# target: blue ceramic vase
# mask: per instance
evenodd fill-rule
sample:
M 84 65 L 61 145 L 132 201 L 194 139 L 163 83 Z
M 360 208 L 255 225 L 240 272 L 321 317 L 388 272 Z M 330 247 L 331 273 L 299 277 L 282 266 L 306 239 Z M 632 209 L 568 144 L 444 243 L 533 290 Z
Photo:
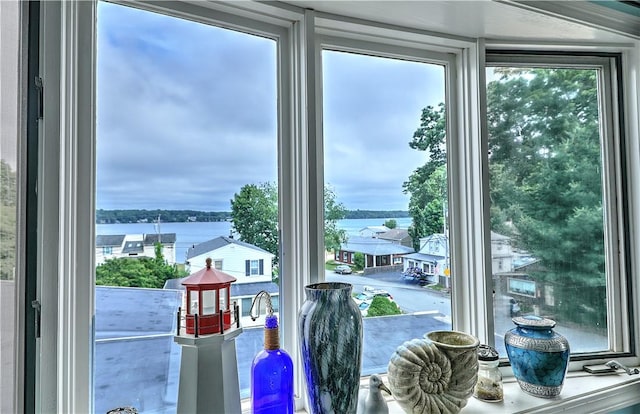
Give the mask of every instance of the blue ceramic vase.
M 514 375 L 522 390 L 534 396 L 546 398 L 554 398 L 560 394 L 568 367 L 570 351 L 569 343 L 563 336 L 553 331 L 555 321 L 535 316 L 526 316 L 512 318 L 517 327 L 507 332 L 504 339 L 507 353 Z
M 351 297 L 352 285 L 345 283 L 320 283 L 305 286 L 306 300 L 300 309 L 298 317 L 299 341 L 309 399 L 311 414 L 356 414 L 361 368 L 363 326 L 362 319 L 359 309 Z

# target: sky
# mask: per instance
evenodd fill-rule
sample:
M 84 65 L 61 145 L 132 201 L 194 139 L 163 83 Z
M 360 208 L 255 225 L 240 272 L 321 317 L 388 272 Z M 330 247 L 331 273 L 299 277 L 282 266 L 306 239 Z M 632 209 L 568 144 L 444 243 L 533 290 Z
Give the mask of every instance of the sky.
M 230 201 L 243 185 L 277 181 L 278 164 L 277 85 L 277 45 L 274 40 L 117 5 L 100 2 L 98 10 L 97 101 L 97 209 L 190 209 L 208 211 L 230 211 Z M 402 192 L 402 184 L 415 169 L 427 161 L 426 153 L 411 149 L 408 145 L 419 123 L 422 108 L 444 101 L 444 72 L 441 66 L 324 50 L 322 57 L 324 158 L 325 183 L 333 189 L 339 202 L 350 210 L 407 210 L 409 197 Z

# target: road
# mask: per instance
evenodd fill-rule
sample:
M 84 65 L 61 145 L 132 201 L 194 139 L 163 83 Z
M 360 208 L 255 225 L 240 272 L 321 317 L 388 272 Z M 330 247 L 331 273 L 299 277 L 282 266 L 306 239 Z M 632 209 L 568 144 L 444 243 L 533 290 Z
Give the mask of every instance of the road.
M 448 295 L 419 286 L 416 282 L 402 279 L 400 273 L 396 272 L 381 273 L 370 276 L 363 276 L 358 274 L 346 275 L 340 275 L 330 271 L 326 271 L 326 280 L 334 282 L 343 282 L 353 284 L 353 292 L 362 292 L 365 286 L 373 287 L 386 290 L 390 293 L 403 312 L 410 314 L 422 312 L 437 312 L 450 317 L 451 313 L 451 302 Z
M 391 272 L 365 276 L 359 274 L 345 275 L 340 275 L 330 271 L 326 271 L 326 281 L 344 282 L 352 284 L 354 292 L 361 292 L 365 285 L 386 290 L 391 294 L 404 313 L 411 314 L 432 313 L 436 319 L 451 325 L 451 301 L 449 295 L 421 287 L 416 283 L 402 278 L 400 272 Z M 569 340 L 572 352 L 593 352 L 607 350 L 609 347 L 607 337 L 566 324 L 559 323 L 554 330 Z M 515 326 L 509 314 L 508 297 L 495 298 L 496 303 L 494 319 L 495 327 L 495 345 L 501 356 L 506 357 L 506 352 L 504 346 L 504 334 Z

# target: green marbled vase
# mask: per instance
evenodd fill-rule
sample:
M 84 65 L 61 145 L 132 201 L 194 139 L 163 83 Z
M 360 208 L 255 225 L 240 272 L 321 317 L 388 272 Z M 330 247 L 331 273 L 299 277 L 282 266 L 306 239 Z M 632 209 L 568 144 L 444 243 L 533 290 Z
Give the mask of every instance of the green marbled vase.
M 312 414 L 355 414 L 357 406 L 362 354 L 363 323 L 359 309 L 351 298 L 352 285 L 345 283 L 320 283 L 305 286 L 306 300 L 298 313 L 299 340 L 310 404 Z

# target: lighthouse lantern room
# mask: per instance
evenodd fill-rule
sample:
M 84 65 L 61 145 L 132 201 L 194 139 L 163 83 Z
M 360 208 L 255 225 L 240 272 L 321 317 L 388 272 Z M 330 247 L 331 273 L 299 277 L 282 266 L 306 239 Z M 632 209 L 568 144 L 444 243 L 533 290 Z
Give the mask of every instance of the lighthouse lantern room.
M 183 280 L 182 284 L 186 289 L 186 309 L 185 322 L 187 334 L 203 335 L 223 333 L 232 326 L 232 310 L 230 304 L 230 297 L 231 283 L 236 281 L 236 278 L 212 267 L 212 258 L 206 258 L 206 267 Z

